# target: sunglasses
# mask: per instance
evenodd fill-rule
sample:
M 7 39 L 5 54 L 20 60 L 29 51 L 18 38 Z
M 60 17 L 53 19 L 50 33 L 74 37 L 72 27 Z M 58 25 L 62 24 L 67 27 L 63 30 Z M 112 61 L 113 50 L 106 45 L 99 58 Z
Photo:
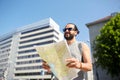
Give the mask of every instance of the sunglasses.
M 63 32 L 66 32 L 66 30 L 71 31 L 75 29 L 71 28 L 65 28 L 64 27 Z

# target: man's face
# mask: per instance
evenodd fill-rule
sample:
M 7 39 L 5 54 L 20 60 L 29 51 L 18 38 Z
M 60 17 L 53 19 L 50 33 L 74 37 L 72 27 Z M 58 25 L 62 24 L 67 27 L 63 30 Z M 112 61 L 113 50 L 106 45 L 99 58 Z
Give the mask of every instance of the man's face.
M 76 31 L 74 29 L 74 25 L 72 24 L 67 24 L 64 30 L 64 38 L 67 40 L 71 40 L 75 37 L 76 33 Z

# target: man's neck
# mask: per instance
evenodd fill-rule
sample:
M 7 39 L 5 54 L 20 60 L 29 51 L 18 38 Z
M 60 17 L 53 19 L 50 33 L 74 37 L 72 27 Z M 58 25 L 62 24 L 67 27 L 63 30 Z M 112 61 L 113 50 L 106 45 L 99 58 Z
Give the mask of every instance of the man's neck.
M 77 40 L 75 38 L 71 40 L 67 40 L 67 44 L 69 45 L 75 42 Z

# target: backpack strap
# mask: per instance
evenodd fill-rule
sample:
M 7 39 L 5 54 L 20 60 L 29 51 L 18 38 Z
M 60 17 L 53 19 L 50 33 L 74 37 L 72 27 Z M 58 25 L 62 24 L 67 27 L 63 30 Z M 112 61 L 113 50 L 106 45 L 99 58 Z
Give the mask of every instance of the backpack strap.
M 83 60 L 82 49 L 82 43 L 80 41 L 78 44 L 78 47 L 82 56 L 81 59 L 82 62 L 85 62 Z

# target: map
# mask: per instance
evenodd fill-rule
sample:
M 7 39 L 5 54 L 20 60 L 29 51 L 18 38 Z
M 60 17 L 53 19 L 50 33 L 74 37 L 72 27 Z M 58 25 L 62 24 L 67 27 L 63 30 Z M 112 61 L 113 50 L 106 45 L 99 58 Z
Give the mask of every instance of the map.
M 66 67 L 66 63 L 65 59 L 68 58 L 70 58 L 71 57 L 70 52 L 68 48 L 68 46 L 65 40 L 55 43 L 53 43 L 45 45 L 39 46 L 35 46 L 35 48 L 39 54 L 41 58 L 47 62 L 51 69 L 51 70 L 56 77 L 60 80 L 72 80 L 75 76 L 76 78 L 75 70 L 70 68 Z

